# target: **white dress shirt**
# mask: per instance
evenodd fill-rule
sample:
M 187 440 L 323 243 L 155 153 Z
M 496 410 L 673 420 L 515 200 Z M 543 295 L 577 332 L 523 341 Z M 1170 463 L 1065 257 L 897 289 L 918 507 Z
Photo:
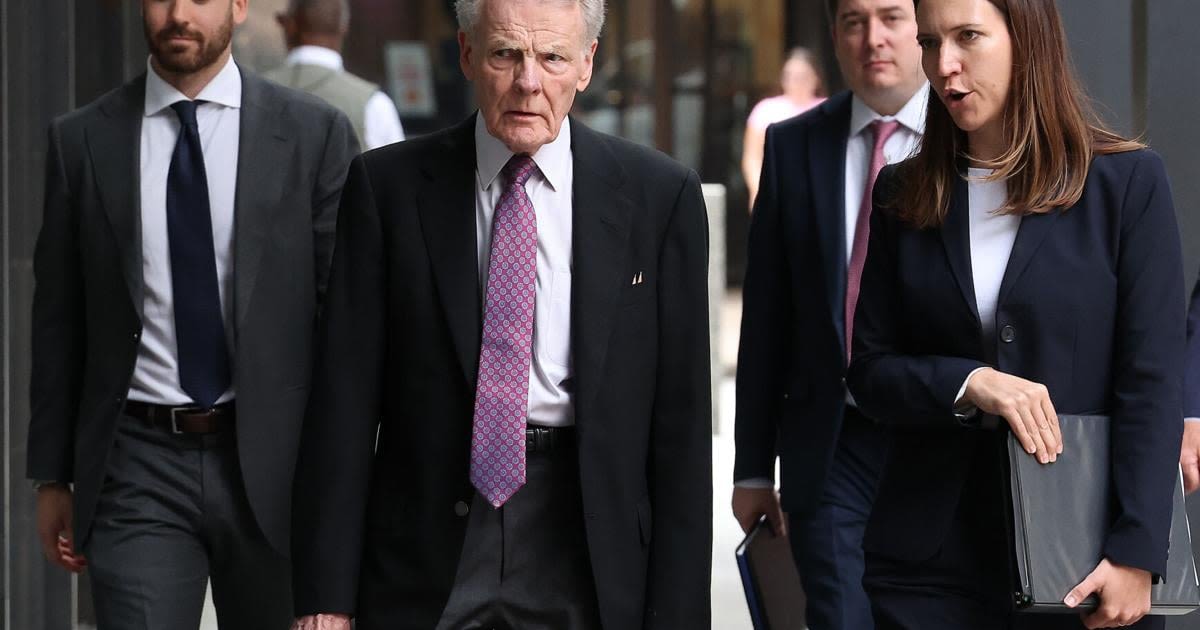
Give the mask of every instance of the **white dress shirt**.
M 856 95 L 852 97 L 851 116 L 845 160 L 845 254 L 847 263 L 850 259 L 858 217 L 868 178 L 874 143 L 873 135 L 866 130 L 874 120 L 896 121 L 901 124 L 884 145 L 883 151 L 887 164 L 897 163 L 912 156 L 918 150 L 923 133 L 929 88 L 924 84 L 894 116 L 883 116 L 877 113 Z
M 573 388 L 568 381 L 573 377 L 571 338 L 572 224 L 573 161 L 571 150 L 570 119 L 565 119 L 556 140 L 541 147 L 532 157 L 537 167 L 524 188 L 535 210 L 537 234 L 535 316 L 528 402 L 528 423 L 546 426 L 568 426 L 574 424 Z M 476 228 L 480 284 L 485 306 L 494 212 L 503 188 L 500 173 L 513 154 L 503 143 L 488 134 L 482 117 L 477 115 L 475 131 L 477 167 L 476 188 Z
M 189 99 L 158 76 L 148 62 L 143 120 L 140 137 L 140 193 L 141 239 L 144 293 L 141 339 L 129 394 L 130 400 L 169 405 L 191 404 L 191 397 L 184 392 L 179 381 L 171 267 L 166 217 L 166 201 L 168 172 L 180 131 L 179 119 L 169 105 Z M 230 358 L 234 357 L 235 337 L 232 323 L 234 262 L 232 249 L 234 236 L 234 210 L 237 176 L 242 79 L 236 63 L 230 58 L 224 67 L 198 95 L 197 119 L 208 187 L 218 287 Z M 217 401 L 224 402 L 234 398 L 233 385 Z
M 367 102 L 364 112 L 364 151 L 404 140 L 405 136 L 397 110 L 391 98 L 381 91 L 377 91 Z M 301 64 L 318 66 L 344 72 L 344 63 L 342 55 L 334 50 L 319 46 L 303 45 L 295 48 L 289 52 L 286 61 L 288 65 Z
M 1007 188 L 1005 181 L 982 181 L 993 172 L 987 169 L 969 168 L 968 177 L 970 252 L 973 284 L 983 339 L 993 339 L 995 332 L 999 292 L 1021 221 L 1021 215 L 995 213 L 1006 202 Z M 971 377 L 985 368 L 977 368 L 969 373 L 959 391 L 956 400 L 960 413 L 970 415 L 975 412 L 973 406 L 961 407 L 961 401 Z

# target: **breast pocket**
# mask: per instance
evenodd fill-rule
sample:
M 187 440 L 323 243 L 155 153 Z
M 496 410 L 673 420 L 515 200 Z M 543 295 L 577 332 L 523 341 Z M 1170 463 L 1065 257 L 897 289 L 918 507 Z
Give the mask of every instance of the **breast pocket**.
M 568 367 L 570 359 L 570 311 L 572 274 L 568 271 L 554 271 L 549 302 L 545 307 L 538 305 L 537 351 L 539 359 L 564 369 Z

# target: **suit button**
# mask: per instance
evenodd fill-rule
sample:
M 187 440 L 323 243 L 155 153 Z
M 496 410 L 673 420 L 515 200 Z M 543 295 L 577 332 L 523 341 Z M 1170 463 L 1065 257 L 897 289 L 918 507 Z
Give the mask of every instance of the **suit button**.
M 1016 336 L 1015 328 L 1010 325 L 1004 325 L 1000 332 L 1000 340 L 1004 343 L 1011 343 L 1015 340 Z
M 456 516 L 463 517 L 467 516 L 470 510 L 469 506 L 466 502 L 460 501 L 454 505 L 454 509 Z
M 140 332 L 134 332 L 133 335 L 133 339 L 135 340 L 139 340 L 140 338 Z

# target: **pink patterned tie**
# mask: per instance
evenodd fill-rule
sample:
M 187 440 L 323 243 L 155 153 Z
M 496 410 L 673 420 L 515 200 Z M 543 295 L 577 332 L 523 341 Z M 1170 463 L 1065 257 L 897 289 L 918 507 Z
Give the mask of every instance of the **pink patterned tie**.
M 501 172 L 501 181 L 505 186 L 495 209 L 474 410 L 470 481 L 492 505 L 499 508 L 526 482 L 525 438 L 535 305 L 537 239 L 536 216 L 524 186 L 537 166 L 529 156 L 514 155 Z
M 899 127 L 899 123 L 895 121 L 874 120 L 869 127 L 874 138 L 872 156 L 865 189 L 858 215 L 847 275 L 845 303 L 845 344 L 847 363 L 850 361 L 854 319 L 861 285 L 862 274 L 867 252 L 870 228 L 869 222 L 873 203 L 873 189 L 879 173 L 886 163 L 883 149 L 886 142 Z

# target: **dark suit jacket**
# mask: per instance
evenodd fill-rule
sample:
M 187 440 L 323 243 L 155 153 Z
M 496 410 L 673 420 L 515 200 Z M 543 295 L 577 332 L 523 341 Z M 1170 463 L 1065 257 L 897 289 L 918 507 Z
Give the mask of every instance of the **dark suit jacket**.
M 1200 417 L 1200 278 L 1193 291 L 1187 321 L 1187 346 L 1185 360 L 1184 399 L 1184 416 L 1190 418 Z
M 86 541 L 116 423 L 128 391 L 139 346 L 143 300 L 138 147 L 143 116 L 145 75 L 58 119 L 50 127 L 44 217 L 35 255 L 36 287 L 33 310 L 32 412 L 28 445 L 28 477 L 75 483 L 75 533 L 80 544 Z M 234 286 L 236 355 L 232 358 L 238 410 L 237 435 L 242 475 L 253 512 L 271 544 L 285 555 L 289 549 L 290 486 L 309 383 L 316 313 L 331 257 L 338 199 L 349 161 L 358 151 L 353 131 L 343 115 L 313 97 L 272 84 L 244 71 L 235 211 Z
M 428 630 L 435 626 L 451 591 L 468 519 L 455 513 L 456 502 L 470 503 L 475 492 L 468 478 L 472 419 L 482 320 L 476 245 L 474 117 L 451 129 L 366 153 L 352 164 L 344 194 L 329 293 L 321 327 L 321 353 L 295 487 L 294 588 L 298 614 L 325 612 L 355 613 L 361 627 Z M 579 471 L 588 544 L 604 628 L 708 628 L 711 536 L 711 442 L 705 210 L 696 175 L 660 154 L 593 131 L 572 120 L 572 149 L 574 162 L 572 324 Z
M 760 189 L 755 205 L 750 233 L 737 376 L 736 450 L 735 479 L 774 478 L 776 455 L 780 455 L 783 508 L 790 513 L 804 513 L 816 508 L 839 436 L 845 402 L 844 302 L 847 267 L 845 253 L 845 157 L 851 113 L 851 94 L 843 91 L 803 115 L 768 127 Z
M 967 184 L 959 178 L 947 219 L 940 229 L 916 230 L 898 221 L 894 212 L 880 206 L 895 182 L 896 169 L 885 170 L 876 187 L 870 246 L 857 314 L 854 354 L 847 381 L 857 401 L 869 415 L 896 427 L 889 464 L 885 471 L 865 541 L 867 551 L 918 563 L 937 553 L 963 493 L 993 492 L 1002 503 L 1002 480 L 988 488 L 964 486 L 976 447 L 991 431 L 962 425 L 951 410 L 966 376 L 988 360 L 998 370 L 1046 385 L 1058 413 L 1106 412 L 1113 417 L 1112 477 L 1117 514 L 1103 551 L 1114 562 L 1162 574 L 1165 565 L 1174 482 L 1181 439 L 1181 374 L 1184 342 L 1184 298 L 1179 234 L 1164 166 L 1156 153 L 1145 150 L 1095 157 L 1080 202 L 1065 211 L 1024 216 L 1002 282 L 996 314 L 996 335 L 982 338 L 972 279 Z

